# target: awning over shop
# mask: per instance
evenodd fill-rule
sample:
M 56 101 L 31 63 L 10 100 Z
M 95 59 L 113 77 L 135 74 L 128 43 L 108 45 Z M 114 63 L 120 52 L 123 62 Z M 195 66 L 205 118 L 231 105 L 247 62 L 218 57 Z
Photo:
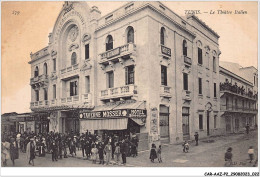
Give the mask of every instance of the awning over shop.
M 140 119 L 142 118 L 129 118 L 132 120 L 136 123 L 141 126 L 145 125 L 145 122 L 146 118 Z
M 117 118 L 111 119 L 112 118 L 108 119 L 103 119 L 95 120 L 91 119 L 89 120 L 85 120 L 81 121 L 80 126 L 80 131 L 83 132 L 94 130 L 122 130 L 127 129 L 128 118 Z

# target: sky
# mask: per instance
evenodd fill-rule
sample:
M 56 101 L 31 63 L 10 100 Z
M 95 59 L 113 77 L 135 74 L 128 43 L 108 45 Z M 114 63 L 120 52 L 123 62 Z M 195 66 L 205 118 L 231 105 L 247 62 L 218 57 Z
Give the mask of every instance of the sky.
M 12 112 L 22 113 L 25 112 L 30 112 L 31 89 L 29 84 L 31 76 L 31 69 L 28 63 L 30 60 L 30 53 L 40 50 L 48 45 L 48 35 L 52 30 L 62 7 L 63 1 L 53 2 L 20 1 L 14 2 L 2 2 L 1 5 L 1 78 L 1 113 Z M 186 10 L 199 10 L 207 13 L 197 14 L 197 16 L 216 32 L 220 35 L 219 44 L 221 52 L 220 61 L 228 61 L 238 63 L 244 67 L 249 66 L 253 66 L 257 68 L 258 30 L 257 1 L 253 2 L 244 2 L 240 1 L 236 2 L 176 2 L 162 2 L 180 16 L 185 16 Z M 112 2 L 92 1 L 88 3 L 89 7 L 97 6 L 102 13 L 103 16 L 128 2 Z M 218 10 L 225 10 L 232 11 L 232 14 L 217 14 Z M 248 12 L 245 14 L 234 14 L 235 10 L 242 10 Z M 214 11 L 216 14 L 209 14 Z

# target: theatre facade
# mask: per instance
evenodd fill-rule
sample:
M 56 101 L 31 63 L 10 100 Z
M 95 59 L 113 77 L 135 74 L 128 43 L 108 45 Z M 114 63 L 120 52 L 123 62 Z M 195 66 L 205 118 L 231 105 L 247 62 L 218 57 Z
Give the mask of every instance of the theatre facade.
M 120 134 L 128 134 L 137 133 L 143 141 L 147 142 L 145 146 L 152 142 L 171 143 L 181 142 L 185 139 L 192 139 L 197 130 L 202 137 L 223 133 L 220 126 L 219 111 L 219 70 L 218 64 L 220 52 L 218 42 L 219 35 L 195 16 L 180 17 L 160 2 L 130 2 L 103 17 L 97 6 L 90 8 L 86 2 L 72 2 L 65 2 L 55 23 L 52 33 L 50 33 L 48 46 L 39 51 L 31 54 L 31 78 L 30 82 L 31 88 L 31 109 L 34 113 L 47 115 L 49 122 L 48 130 L 63 133 L 72 131 L 82 133 L 88 131 L 100 134 L 105 131 L 110 131 Z

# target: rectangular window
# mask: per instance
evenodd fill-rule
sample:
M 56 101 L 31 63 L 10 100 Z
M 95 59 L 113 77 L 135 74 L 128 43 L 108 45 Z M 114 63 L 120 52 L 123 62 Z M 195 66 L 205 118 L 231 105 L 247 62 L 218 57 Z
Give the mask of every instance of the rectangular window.
M 47 89 L 44 89 L 44 100 L 48 100 L 48 93 Z
M 203 64 L 202 57 L 202 49 L 200 48 L 198 48 L 198 64 L 202 64 L 201 65 Z
M 184 90 L 188 90 L 188 74 L 184 73 L 183 74 L 183 88 Z
M 39 90 L 35 90 L 35 93 L 36 101 L 39 101 Z
M 218 97 L 217 96 L 217 92 L 216 89 L 217 91 L 216 84 L 216 83 L 214 83 L 214 98 Z
M 202 94 L 202 78 L 200 78 L 198 79 L 199 83 L 199 94 Z
M 235 109 L 239 108 L 238 107 L 238 103 L 236 98 L 235 100 Z
M 207 97 L 210 97 L 210 88 L 209 81 L 206 81 L 207 85 L 206 83 L 207 87 Z
M 88 44 L 86 45 L 85 46 L 85 59 L 89 59 L 89 44 Z
M 107 72 L 107 80 L 108 78 L 107 82 L 108 80 L 108 86 L 107 84 L 108 88 L 113 88 L 114 86 L 114 74 L 112 70 L 111 72 Z
M 217 128 L 217 115 L 214 115 L 214 128 Z
M 132 65 L 125 68 L 125 81 L 126 85 L 133 84 L 134 84 L 134 73 L 135 73 L 134 69 L 134 65 Z
M 242 107 L 244 111 L 244 100 L 242 100 Z
M 56 85 L 53 85 L 53 99 L 56 99 Z
M 56 59 L 53 59 L 53 71 L 56 71 Z
M 90 93 L 90 78 L 91 77 L 87 76 L 85 78 L 85 82 L 86 86 L 85 84 L 86 88 L 85 93 Z
M 213 56 L 213 71 L 216 72 L 216 58 L 217 57 Z
M 202 130 L 203 130 L 203 115 L 199 115 L 199 129 Z
M 78 95 L 78 88 L 77 81 L 72 81 L 74 82 L 70 82 L 70 96 L 73 96 Z
M 166 86 L 167 86 L 167 67 L 162 65 L 161 66 L 161 85 Z

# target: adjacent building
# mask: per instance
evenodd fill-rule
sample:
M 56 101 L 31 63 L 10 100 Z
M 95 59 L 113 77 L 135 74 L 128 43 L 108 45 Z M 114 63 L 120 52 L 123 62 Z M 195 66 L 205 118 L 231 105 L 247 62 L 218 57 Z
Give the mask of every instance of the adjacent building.
M 247 124 L 253 129 L 257 124 L 258 104 L 257 77 L 257 69 L 253 67 L 248 67 L 244 68 L 235 63 L 225 62 L 221 62 L 220 71 L 220 102 L 221 118 L 223 122 L 222 124 L 225 125 L 226 133 L 235 133 L 239 132 L 244 131 Z
M 86 2 L 65 2 L 53 28 L 53 32 L 49 34 L 49 45 L 41 50 L 31 54 L 31 78 L 30 82 L 31 88 L 31 110 L 48 123 L 48 131 L 52 131 L 65 133 L 70 131 L 79 132 L 91 131 L 100 134 L 105 131 L 112 131 L 118 134 L 138 133 L 145 148 L 149 148 L 147 142 L 158 141 L 169 143 L 181 142 L 185 139 L 192 139 L 195 132 L 199 132 L 201 138 L 224 133 L 220 111 L 219 76 L 219 57 L 220 53 L 218 41 L 219 35 L 194 15 L 181 17 L 160 2 L 130 2 L 103 17 L 97 7 L 89 8 Z

